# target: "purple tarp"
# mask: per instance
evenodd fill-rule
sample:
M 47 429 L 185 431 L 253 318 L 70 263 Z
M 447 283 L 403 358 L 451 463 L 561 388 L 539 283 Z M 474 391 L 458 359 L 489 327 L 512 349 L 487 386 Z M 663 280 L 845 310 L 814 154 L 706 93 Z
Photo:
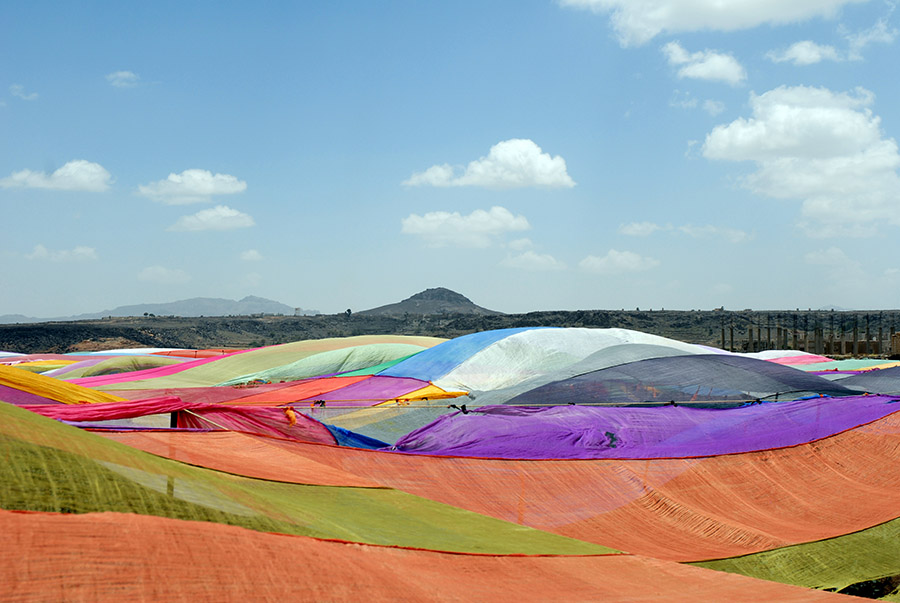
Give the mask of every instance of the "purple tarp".
M 60 404 L 60 403 L 40 395 L 28 392 L 12 387 L 4 385 L 0 385 L 0 401 L 16 405 L 49 404 Z
M 353 384 L 308 398 L 305 400 L 323 400 L 333 407 L 361 407 L 370 406 L 394 398 L 400 397 L 427 386 L 428 382 L 413 378 L 384 376 L 376 375 Z
M 900 399 L 880 395 L 836 398 L 818 398 L 779 403 L 768 403 L 730 409 L 704 409 L 681 406 L 642 407 L 599 407 L 577 406 L 535 407 L 488 406 L 447 415 L 402 437 L 390 450 L 422 454 L 517 459 L 681 458 L 728 454 L 792 446 L 827 437 L 900 411 Z

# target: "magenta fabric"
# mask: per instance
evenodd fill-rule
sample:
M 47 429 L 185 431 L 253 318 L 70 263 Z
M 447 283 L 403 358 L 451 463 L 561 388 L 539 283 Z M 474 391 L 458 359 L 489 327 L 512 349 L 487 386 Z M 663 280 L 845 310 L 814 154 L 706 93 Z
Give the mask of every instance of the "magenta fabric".
M 679 406 L 639 407 L 598 407 L 576 406 L 534 407 L 491 406 L 445 415 L 434 422 L 404 436 L 388 449 L 402 452 L 438 455 L 517 459 L 684 458 L 738 453 L 792 446 L 827 437 L 900 411 L 900 399 L 881 395 L 837 398 L 818 398 L 779 403 L 766 403 L 727 409 L 704 409 Z
M 132 418 L 156 414 L 169 413 L 191 408 L 197 408 L 207 405 L 193 405 L 173 396 L 165 396 L 133 401 L 86 404 L 49 404 L 41 406 L 33 405 L 27 409 L 44 416 L 60 420 L 73 421 L 97 421 Z
M 149 399 L 121 402 L 74 405 L 29 405 L 28 409 L 47 417 L 70 422 L 93 422 L 132 418 L 156 414 L 178 412 L 178 426 L 187 428 L 218 429 L 272 436 L 300 441 L 336 445 L 336 439 L 324 424 L 292 409 L 261 407 L 238 407 L 186 402 L 173 395 Z
M 71 383 L 88 387 L 96 387 L 119 383 L 169 376 L 229 356 L 225 355 L 208 358 L 199 359 L 182 363 L 118 374 L 70 379 L 66 380 Z

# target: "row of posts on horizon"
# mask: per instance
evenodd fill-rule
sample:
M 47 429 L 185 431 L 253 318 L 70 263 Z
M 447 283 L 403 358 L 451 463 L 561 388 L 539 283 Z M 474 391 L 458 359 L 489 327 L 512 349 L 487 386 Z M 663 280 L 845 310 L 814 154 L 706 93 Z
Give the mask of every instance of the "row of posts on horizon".
M 738 313 L 727 312 L 722 315 L 720 348 L 740 352 L 756 352 L 766 350 L 798 350 L 828 356 L 876 356 L 900 354 L 900 334 L 895 331 L 893 312 L 887 326 L 882 312 L 876 314 L 841 313 L 833 312 L 798 312 L 770 314 L 757 320 L 744 318 Z

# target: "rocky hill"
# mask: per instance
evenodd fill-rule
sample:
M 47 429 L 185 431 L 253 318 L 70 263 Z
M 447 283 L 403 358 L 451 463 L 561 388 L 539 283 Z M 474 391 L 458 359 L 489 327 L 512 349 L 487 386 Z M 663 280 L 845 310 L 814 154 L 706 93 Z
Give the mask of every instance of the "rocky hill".
M 452 314 L 488 316 L 495 315 L 501 315 L 502 313 L 478 306 L 466 297 L 456 292 L 442 287 L 424 290 L 400 302 L 358 312 L 364 316 L 393 316 L 416 315 L 448 315 Z

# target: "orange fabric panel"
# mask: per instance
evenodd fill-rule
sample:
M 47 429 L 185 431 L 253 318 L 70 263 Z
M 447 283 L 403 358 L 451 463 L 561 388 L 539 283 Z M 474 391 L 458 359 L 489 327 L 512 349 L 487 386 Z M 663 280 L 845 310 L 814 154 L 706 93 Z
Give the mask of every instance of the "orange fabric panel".
M 253 478 L 292 483 L 331 486 L 371 487 L 380 488 L 384 487 L 376 482 L 289 452 L 272 443 L 278 440 L 234 432 L 214 432 L 202 433 L 158 431 L 109 432 L 97 431 L 96 434 L 146 452 L 189 464 Z
M 355 601 L 590 601 L 613 600 L 646 601 L 806 601 L 831 600 L 839 595 L 630 555 L 544 557 L 449 554 L 417 550 L 354 544 L 256 532 L 232 526 L 117 513 L 70 515 L 0 511 L 0 529 L 6 545 L 0 549 L 0 581 L 9 600 L 175 600 L 192 601 L 252 600 Z
M 826 439 L 786 449 L 695 459 L 530 461 L 515 461 L 409 455 L 276 441 L 272 444 L 354 474 L 369 477 L 387 486 L 486 515 L 633 553 L 677 561 L 696 561 L 734 556 L 841 535 L 897 518 L 900 513 L 900 416 L 894 414 L 871 424 Z

